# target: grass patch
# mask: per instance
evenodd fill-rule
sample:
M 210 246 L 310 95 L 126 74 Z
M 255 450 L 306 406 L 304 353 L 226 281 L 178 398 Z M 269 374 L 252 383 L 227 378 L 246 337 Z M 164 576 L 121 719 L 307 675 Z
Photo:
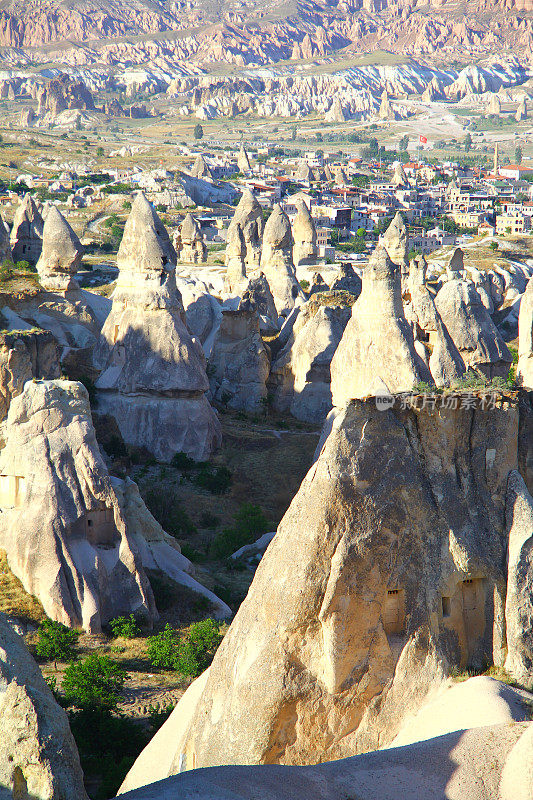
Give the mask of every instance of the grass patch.
M 46 619 L 46 615 L 42 606 L 38 600 L 27 592 L 20 581 L 12 572 L 8 564 L 5 551 L 0 551 L 0 612 L 5 614 L 14 616 L 28 622 L 40 623 Z

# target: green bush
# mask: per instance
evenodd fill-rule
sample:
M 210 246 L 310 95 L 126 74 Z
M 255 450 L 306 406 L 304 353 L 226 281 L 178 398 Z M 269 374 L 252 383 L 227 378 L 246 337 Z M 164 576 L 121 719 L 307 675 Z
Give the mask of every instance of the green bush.
M 170 464 L 174 467 L 185 471 L 193 469 L 196 467 L 196 462 L 185 453 L 183 452 L 178 452 L 174 454 Z
M 167 533 L 178 538 L 181 535 L 189 536 L 196 532 L 196 527 L 185 510 L 181 506 L 178 502 L 173 501 L 166 493 L 162 492 L 160 486 L 153 486 L 146 493 L 144 499 L 150 511 Z
M 105 451 L 110 458 L 125 458 L 128 454 L 127 448 L 121 438 L 117 434 L 113 434 L 110 438 L 109 441 L 104 444 L 103 445 Z
M 232 472 L 225 466 L 212 467 L 210 466 L 204 466 L 195 477 L 195 481 L 200 487 L 209 491 L 210 493 L 219 495 L 225 493 L 230 487 L 232 480 Z
M 70 726 L 77 745 L 84 775 L 91 780 L 91 784 L 96 785 L 96 792 L 91 791 L 91 796 L 97 800 L 104 800 L 115 796 L 127 773 L 135 760 L 157 729 L 158 720 L 150 718 L 150 731 L 136 720 L 121 716 L 115 716 L 109 713 L 100 714 L 92 712 L 70 710 L 69 715 Z
M 69 703 L 84 711 L 105 713 L 116 710 L 120 698 L 119 694 L 127 676 L 121 666 L 105 655 L 91 654 L 83 660 L 70 664 L 65 671 L 62 688 L 66 699 Z
M 17 270 L 26 272 L 35 273 L 37 272 L 36 267 L 32 265 L 27 261 L 20 260 L 16 262 L 15 266 Z
M 36 649 L 37 657 L 52 661 L 54 661 L 57 668 L 57 661 L 64 661 L 72 659 L 75 654 L 74 647 L 77 641 L 78 636 L 78 632 L 70 629 L 60 623 L 48 619 L 44 619 L 39 625 Z
M 197 677 L 209 666 L 220 643 L 222 638 L 219 625 L 214 619 L 208 619 L 192 624 L 186 637 L 178 643 L 177 652 L 174 665 L 176 670 L 183 675 Z
M 269 531 L 270 527 L 269 523 L 261 508 L 251 503 L 243 503 L 234 516 L 234 525 L 230 528 L 226 528 L 215 537 L 211 546 L 211 553 L 216 558 L 224 558 L 230 555 L 244 545 L 252 543 Z
M 149 638 L 148 643 L 148 656 L 152 666 L 164 669 L 173 669 L 175 664 L 178 644 L 177 632 L 167 623 L 163 631 Z
M 128 639 L 132 639 L 140 635 L 140 629 L 133 614 L 128 617 L 121 616 L 111 620 L 109 624 L 115 638 L 120 637 Z

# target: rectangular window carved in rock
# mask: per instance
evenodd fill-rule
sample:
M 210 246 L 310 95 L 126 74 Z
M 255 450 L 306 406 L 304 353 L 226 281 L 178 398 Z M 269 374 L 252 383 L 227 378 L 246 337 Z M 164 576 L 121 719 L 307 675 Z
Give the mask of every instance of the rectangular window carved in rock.
M 399 634 L 403 632 L 405 625 L 405 601 L 403 589 L 389 589 L 385 597 L 383 612 L 382 617 L 384 629 L 387 634 Z

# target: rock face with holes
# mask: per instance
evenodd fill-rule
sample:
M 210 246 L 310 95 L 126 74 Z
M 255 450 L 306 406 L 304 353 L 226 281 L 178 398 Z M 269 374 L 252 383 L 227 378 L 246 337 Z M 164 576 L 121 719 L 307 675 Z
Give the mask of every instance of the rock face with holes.
M 341 407 L 350 400 L 380 393 L 408 391 L 420 381 L 432 383 L 432 378 L 428 368 L 415 349 L 412 329 L 406 320 L 402 304 L 400 270 L 396 263 L 392 262 L 384 247 L 377 246 L 364 272 L 361 294 L 352 309 L 352 314 L 331 363 L 331 387 L 334 406 Z
M 444 284 L 435 297 L 435 305 L 441 319 L 449 333 L 466 366 L 490 379 L 497 377 L 507 377 L 512 360 L 512 356 L 498 331 L 473 284 L 464 280 L 452 279 Z
M 49 210 L 43 228 L 43 237 L 41 254 L 37 264 L 37 269 L 42 286 L 46 289 L 63 292 L 79 288 L 75 276 L 81 264 L 83 249 L 77 236 L 68 223 L 56 207 L 52 206 Z
M 488 662 L 502 666 L 506 656 L 506 561 L 510 476 L 516 475 L 521 406 L 502 396 L 491 411 L 478 402 L 474 408 L 458 394 L 456 404 L 403 410 L 400 401 L 381 411 L 373 398 L 351 402 L 338 416 L 330 434 L 285 515 L 256 572 L 254 581 L 207 673 L 192 685 L 158 736 L 158 759 L 167 776 L 186 769 L 232 764 L 306 764 L 337 759 L 387 746 L 455 669 L 476 668 Z
M 59 354 L 56 340 L 49 331 L 31 330 L 32 331 L 16 332 L 0 334 L 0 421 L 5 419 L 12 399 L 22 392 L 25 383 L 33 378 L 46 379 L 60 378 Z
M 99 410 L 115 417 L 125 442 L 147 447 L 158 459 L 169 461 L 176 452 L 185 452 L 197 460 L 205 460 L 220 443 L 220 424 L 206 397 L 209 386 L 205 369 L 205 357 L 199 342 L 191 336 L 185 322 L 185 315 L 180 294 L 176 287 L 175 255 L 166 230 L 145 197 L 140 194 L 136 197 L 126 225 L 117 258 L 119 273 L 111 311 L 105 322 L 94 357 L 95 363 L 102 371 L 96 383 L 99 394 Z
M 294 243 L 289 219 L 279 204 L 276 204 L 265 226 L 263 238 L 263 246 L 261 258 L 261 268 L 268 281 L 279 316 L 287 315 L 293 307 L 304 300 L 304 295 L 296 277 L 293 259 L 293 247 Z
M 533 278 L 531 278 L 528 283 L 520 302 L 519 325 L 519 358 L 517 368 L 517 377 L 520 384 L 529 389 L 533 389 Z
M 10 236 L 13 261 L 25 260 L 34 265 L 38 262 L 42 249 L 43 229 L 44 223 L 41 215 L 31 195 L 28 192 L 16 210 Z
M 5 446 L 0 455 L 0 547 L 6 551 L 10 568 L 28 591 L 40 600 L 48 616 L 68 626 L 81 627 L 90 632 L 99 631 L 102 625 L 118 615 L 133 612 L 149 624 L 157 615 L 151 590 L 135 547 L 127 533 L 124 520 L 96 441 L 86 388 L 80 383 L 55 380 L 51 381 L 29 381 L 21 394 L 12 400 L 3 429 Z
M 83 782 L 83 775 L 75 742 L 71 733 L 66 713 L 56 702 L 37 665 L 28 652 L 22 638 L 12 630 L 4 615 L 0 615 L 0 725 L 2 732 L 0 739 L 0 797 L 11 800 L 87 800 Z
M 212 395 L 219 402 L 226 403 L 230 408 L 248 412 L 256 412 L 260 410 L 267 395 L 266 383 L 270 369 L 270 357 L 261 337 L 257 309 L 244 309 L 223 311 L 221 323 L 214 340 L 210 358 L 210 382 Z

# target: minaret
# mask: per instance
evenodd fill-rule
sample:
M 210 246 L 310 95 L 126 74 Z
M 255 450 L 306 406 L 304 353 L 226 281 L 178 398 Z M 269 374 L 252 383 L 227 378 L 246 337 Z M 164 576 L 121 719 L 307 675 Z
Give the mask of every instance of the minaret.
M 498 166 L 499 158 L 499 147 L 498 143 L 495 144 L 494 153 L 494 159 L 493 172 L 495 177 L 497 177 L 499 173 L 499 164 Z

